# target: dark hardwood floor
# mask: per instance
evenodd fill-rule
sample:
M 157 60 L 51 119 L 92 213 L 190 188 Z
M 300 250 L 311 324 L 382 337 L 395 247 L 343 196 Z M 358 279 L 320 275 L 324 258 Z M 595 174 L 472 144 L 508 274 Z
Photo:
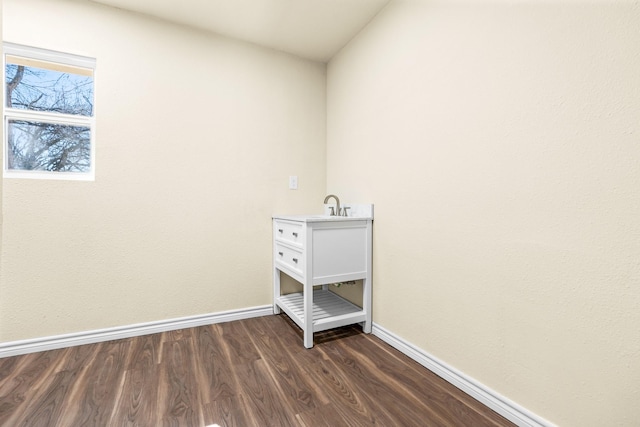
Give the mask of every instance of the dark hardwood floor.
M 363 334 L 359 327 L 347 327 L 316 334 L 314 348 L 308 350 L 303 347 L 301 331 L 284 315 L 251 319 L 0 359 L 0 426 L 7 426 L 235 426 L 513 426 L 509 422 L 372 335 Z

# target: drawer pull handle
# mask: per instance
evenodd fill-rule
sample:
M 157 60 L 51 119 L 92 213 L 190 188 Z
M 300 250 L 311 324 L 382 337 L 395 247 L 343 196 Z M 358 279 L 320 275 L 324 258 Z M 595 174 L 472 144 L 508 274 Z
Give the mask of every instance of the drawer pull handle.
M 297 258 L 293 258 L 292 261 L 296 263 L 298 263 L 298 259 Z
M 280 233 L 283 233 L 283 229 L 278 229 L 279 234 Z
M 294 237 L 298 237 L 298 233 L 296 232 L 294 232 L 292 233 Z
M 279 257 L 280 256 L 283 256 L 283 252 L 278 252 Z

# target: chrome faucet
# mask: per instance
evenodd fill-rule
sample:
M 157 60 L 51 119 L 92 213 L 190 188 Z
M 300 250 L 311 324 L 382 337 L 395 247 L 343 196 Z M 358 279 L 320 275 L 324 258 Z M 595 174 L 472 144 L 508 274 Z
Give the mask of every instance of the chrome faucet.
M 331 211 L 330 215 L 333 216 L 340 216 L 341 214 L 340 202 L 338 197 L 334 195 L 331 194 L 326 196 L 323 203 L 326 204 L 330 198 L 334 198 L 336 202 L 336 207 L 335 211 L 334 208 L 330 206 Z

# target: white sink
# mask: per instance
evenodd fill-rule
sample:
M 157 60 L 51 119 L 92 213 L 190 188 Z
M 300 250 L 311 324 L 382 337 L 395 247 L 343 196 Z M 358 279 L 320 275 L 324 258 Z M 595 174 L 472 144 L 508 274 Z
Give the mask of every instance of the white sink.
M 345 217 L 341 216 L 319 215 L 289 215 L 281 216 L 283 215 L 274 216 L 274 218 L 284 219 L 288 220 L 304 222 L 315 222 L 344 221 L 348 221 L 368 219 L 363 217 Z
M 373 204 L 346 204 L 341 205 L 348 208 L 348 217 L 340 216 L 333 216 L 329 215 L 330 210 L 329 207 L 335 205 L 324 205 L 325 213 L 321 214 L 293 215 L 275 215 L 274 218 L 287 219 L 285 220 L 308 222 L 337 221 L 348 221 L 373 219 Z

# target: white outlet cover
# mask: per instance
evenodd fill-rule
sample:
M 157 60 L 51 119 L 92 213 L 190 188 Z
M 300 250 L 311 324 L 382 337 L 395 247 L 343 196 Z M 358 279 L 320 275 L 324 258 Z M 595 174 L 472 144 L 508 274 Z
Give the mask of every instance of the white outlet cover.
M 298 177 L 296 176 L 289 176 L 289 189 L 296 190 L 298 189 Z

